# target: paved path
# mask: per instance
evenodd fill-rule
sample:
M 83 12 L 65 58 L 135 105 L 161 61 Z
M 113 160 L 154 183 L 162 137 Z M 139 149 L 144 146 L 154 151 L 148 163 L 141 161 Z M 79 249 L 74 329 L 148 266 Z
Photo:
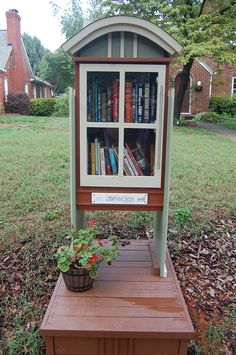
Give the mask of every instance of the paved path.
M 200 122 L 198 122 L 198 127 L 201 128 L 206 129 L 213 132 L 223 135 L 236 142 L 236 130 L 231 129 L 214 124 L 210 123 Z

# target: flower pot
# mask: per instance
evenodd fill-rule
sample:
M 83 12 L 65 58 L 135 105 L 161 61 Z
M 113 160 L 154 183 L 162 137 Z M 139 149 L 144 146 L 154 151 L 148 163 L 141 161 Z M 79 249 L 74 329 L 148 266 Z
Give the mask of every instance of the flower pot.
M 88 270 L 84 269 L 79 269 L 72 267 L 66 272 L 62 272 L 63 279 L 67 288 L 72 291 L 77 292 L 82 292 L 87 290 L 93 287 L 93 283 L 94 281 L 89 275 L 89 274 Z

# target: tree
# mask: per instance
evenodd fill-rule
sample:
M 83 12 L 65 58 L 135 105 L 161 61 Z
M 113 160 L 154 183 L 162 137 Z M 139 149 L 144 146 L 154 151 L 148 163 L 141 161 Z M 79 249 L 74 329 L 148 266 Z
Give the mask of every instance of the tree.
M 32 37 L 26 33 L 24 33 L 23 36 L 23 40 L 26 50 L 27 54 L 29 58 L 30 64 L 35 75 L 36 74 L 37 75 L 38 74 L 38 70 L 39 64 L 42 58 L 46 51 L 46 50 L 39 39 L 36 36 Z
M 54 94 L 58 95 L 64 93 L 69 86 L 73 86 L 74 80 L 74 74 L 73 63 L 69 55 L 62 50 L 63 49 L 59 49 L 53 53 L 49 51 L 45 54 L 40 63 L 39 68 L 39 74 L 41 78 L 45 80 L 50 82 L 54 87 Z
M 184 46 L 175 60 L 183 65 L 180 77 L 180 85 L 176 93 L 174 118 L 175 116 L 175 121 L 179 118 L 186 88 L 188 83 L 191 68 L 195 60 L 207 55 L 212 57 L 217 63 L 228 62 L 236 62 L 236 37 L 236 0 L 131 0 L 90 0 L 91 8 L 91 18 L 95 19 L 102 17 L 116 15 L 131 15 L 148 20 L 156 24 L 169 33 Z
M 83 27 L 83 15 L 79 0 L 68 0 L 67 4 L 66 5 L 66 9 L 62 9 L 56 2 L 52 1 L 50 1 L 50 3 L 53 9 L 54 15 L 58 17 L 61 25 L 61 32 L 65 35 L 67 39 L 74 35 L 77 32 Z

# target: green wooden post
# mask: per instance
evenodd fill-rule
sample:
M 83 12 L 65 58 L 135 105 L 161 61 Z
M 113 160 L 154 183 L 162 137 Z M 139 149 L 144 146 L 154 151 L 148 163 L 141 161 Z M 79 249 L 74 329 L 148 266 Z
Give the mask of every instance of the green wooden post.
M 71 222 L 72 228 L 76 229 L 83 228 L 84 226 L 84 211 L 81 211 L 77 209 L 76 202 L 76 159 L 75 155 L 76 149 L 76 142 L 75 135 L 76 137 L 75 108 L 75 96 L 74 89 L 70 88 L 69 91 L 69 107 L 70 113 L 69 111 L 70 133 L 70 177 L 71 199 Z
M 162 222 L 162 211 L 157 211 L 153 213 L 153 238 L 155 247 L 156 255 L 158 262 L 160 268 L 160 252 L 162 244 L 161 241 L 161 234 L 162 228 L 161 230 Z
M 165 168 L 164 191 L 164 202 L 162 215 L 161 228 L 161 237 L 160 260 L 160 277 L 167 277 L 167 272 L 165 263 L 167 246 L 167 241 L 168 219 L 169 200 L 170 186 L 171 162 L 172 135 L 173 125 L 174 99 L 174 88 L 171 88 L 168 97 L 168 109 L 167 126 L 166 149 Z

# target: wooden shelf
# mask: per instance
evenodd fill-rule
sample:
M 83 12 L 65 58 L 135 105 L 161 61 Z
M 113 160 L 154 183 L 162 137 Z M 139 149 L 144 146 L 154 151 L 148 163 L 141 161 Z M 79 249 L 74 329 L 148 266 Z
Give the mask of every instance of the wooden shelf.
M 133 241 L 129 246 L 120 247 L 121 253 L 119 259 L 110 266 L 104 265 L 99 268 L 99 277 L 95 282 L 94 288 L 83 293 L 75 293 L 67 290 L 60 276 L 41 327 L 41 334 L 46 338 L 47 354 L 75 354 L 82 355 L 86 354 L 111 355 L 150 355 L 187 354 L 187 341 L 193 337 L 193 327 L 169 255 L 167 259 L 168 278 L 161 278 L 154 273 L 147 241 Z

